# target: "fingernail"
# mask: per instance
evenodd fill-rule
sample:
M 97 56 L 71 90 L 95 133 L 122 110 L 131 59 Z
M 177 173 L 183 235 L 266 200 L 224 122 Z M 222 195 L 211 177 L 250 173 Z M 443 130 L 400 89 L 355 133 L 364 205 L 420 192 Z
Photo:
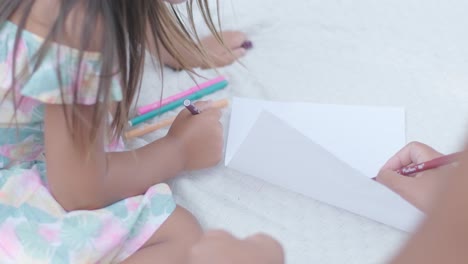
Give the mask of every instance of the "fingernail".
M 240 46 L 243 48 L 247 50 L 251 49 L 253 48 L 253 44 L 252 41 L 246 40 L 248 41 L 246 41 Z

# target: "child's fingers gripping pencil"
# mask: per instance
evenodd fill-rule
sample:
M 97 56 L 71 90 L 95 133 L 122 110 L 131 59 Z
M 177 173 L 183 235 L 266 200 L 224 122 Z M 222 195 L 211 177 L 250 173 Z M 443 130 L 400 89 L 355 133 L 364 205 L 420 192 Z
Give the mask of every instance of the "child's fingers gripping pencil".
M 455 163 L 458 161 L 461 156 L 461 152 L 457 152 L 452 154 L 443 156 L 424 162 L 416 164 L 412 164 L 404 167 L 396 171 L 399 174 L 403 176 L 412 177 L 417 173 L 433 169 Z M 377 177 L 374 177 L 373 180 L 377 180 Z
M 169 126 L 174 122 L 175 118 L 176 117 L 173 117 L 166 119 L 154 124 L 148 125 L 141 128 L 133 129 L 124 134 L 126 138 L 129 139 L 145 135 L 152 132 L 165 127 Z M 219 109 L 227 107 L 229 103 L 228 99 L 221 99 L 223 100 L 219 100 L 212 102 L 211 106 Z
M 436 168 L 456 162 L 461 156 L 461 152 L 457 152 L 449 155 L 443 156 L 440 157 L 432 160 L 417 164 L 407 166 L 397 171 L 397 173 L 398 173 L 405 176 L 410 176 L 415 174 L 416 173 Z

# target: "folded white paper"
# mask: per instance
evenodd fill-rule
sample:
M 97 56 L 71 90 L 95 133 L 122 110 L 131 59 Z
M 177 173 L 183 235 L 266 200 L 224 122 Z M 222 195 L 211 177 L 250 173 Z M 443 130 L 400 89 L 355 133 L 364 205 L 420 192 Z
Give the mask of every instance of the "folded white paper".
M 368 178 L 375 176 L 380 166 L 405 143 L 404 118 L 404 110 L 400 108 L 390 108 L 326 105 L 302 103 L 281 103 L 247 99 L 235 98 L 233 102 L 225 162 L 227 166 L 271 183 L 305 195 L 315 199 L 405 231 L 412 231 L 419 222 L 422 216 L 421 212 L 387 188 Z

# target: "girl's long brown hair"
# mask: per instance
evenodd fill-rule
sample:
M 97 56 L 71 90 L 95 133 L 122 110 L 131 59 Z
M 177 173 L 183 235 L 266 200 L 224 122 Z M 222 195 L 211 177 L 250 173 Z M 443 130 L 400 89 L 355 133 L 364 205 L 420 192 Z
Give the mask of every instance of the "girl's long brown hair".
M 189 14 L 187 18 L 183 18 L 175 6 L 169 5 L 161 0 L 60 0 L 59 13 L 43 43 L 34 58 L 37 62 L 31 74 L 39 68 L 52 42 L 60 42 L 63 38 L 66 20 L 73 10 L 78 7 L 83 10 L 83 19 L 78 20 L 82 25 L 75 25 L 80 35 L 79 47 L 73 47 L 79 50 L 79 61 L 76 66 L 76 76 L 80 75 L 80 65 L 86 51 L 90 49 L 93 41 L 91 36 L 97 36 L 97 25 L 102 25 L 99 31 L 101 35 L 99 48 L 101 63 L 100 78 L 96 98 L 102 98 L 102 103 L 96 103 L 93 115 L 90 135 L 85 136 L 87 145 L 96 141 L 98 124 L 105 122 L 111 105 L 110 97 L 112 77 L 117 74 L 121 77 L 123 100 L 117 103 L 111 128 L 115 136 L 120 136 L 128 121 L 131 104 L 139 92 L 144 68 L 145 52 L 150 44 L 155 51 L 158 58 L 163 48 L 178 62 L 182 69 L 190 70 L 187 60 L 182 54 L 189 54 L 200 58 L 206 63 L 210 64 L 204 51 L 200 46 L 194 23 L 193 12 L 194 7 L 198 6 L 208 27 L 217 39 L 222 42 L 212 18 L 208 4 L 208 0 L 188 0 L 186 4 Z M 0 26 L 16 12 L 20 10 L 21 18 L 15 44 L 15 55 L 19 38 L 33 7 L 35 0 L 0 0 Z M 76 112 L 77 93 L 74 94 L 71 114 L 64 111 L 69 124 L 69 131 L 73 136 L 80 117 Z M 15 76 L 17 65 L 14 61 L 12 70 L 13 88 L 19 76 Z M 60 82 L 62 76 L 58 68 L 57 73 Z M 77 91 L 81 87 L 74 87 L 73 91 Z M 164 66 L 160 60 L 160 67 Z M 15 93 L 14 88 L 9 91 Z M 27 79 L 29 76 L 20 76 Z

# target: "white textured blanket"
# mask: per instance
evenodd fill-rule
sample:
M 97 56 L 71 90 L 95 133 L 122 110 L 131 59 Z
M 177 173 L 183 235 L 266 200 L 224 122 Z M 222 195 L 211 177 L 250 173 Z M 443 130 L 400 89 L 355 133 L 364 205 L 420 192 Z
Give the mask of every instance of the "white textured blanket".
M 468 35 L 466 31 L 468 2 L 464 0 L 439 1 L 435 0 L 301 0 L 293 1 L 271 0 L 239 0 L 231 1 L 221 0 L 223 21 L 226 29 L 239 29 L 248 33 L 255 47 L 242 61 L 244 66 L 234 65 L 219 70 L 230 80 L 229 88 L 208 98 L 213 99 L 235 96 L 292 101 L 305 101 L 319 103 L 404 106 L 407 112 L 407 140 L 423 141 L 446 153 L 456 150 L 463 144 L 468 106 Z M 283 242 L 287 252 L 287 261 L 292 264 L 327 263 L 385 263 L 404 241 L 407 235 L 393 229 L 265 183 L 256 179 L 225 168 L 222 164 L 214 168 L 182 175 L 171 183 L 178 202 L 193 212 L 205 228 L 223 228 L 242 236 L 259 231 L 268 232 Z M 164 69 L 164 97 L 191 87 L 194 83 L 186 74 Z M 138 105 L 160 99 L 160 77 L 149 67 L 144 79 L 144 89 Z M 167 130 L 162 130 L 129 142 L 131 147 L 141 146 L 165 134 Z M 213 71 L 198 71 L 207 78 L 217 76 Z M 223 118 L 223 124 L 228 124 L 229 109 Z

